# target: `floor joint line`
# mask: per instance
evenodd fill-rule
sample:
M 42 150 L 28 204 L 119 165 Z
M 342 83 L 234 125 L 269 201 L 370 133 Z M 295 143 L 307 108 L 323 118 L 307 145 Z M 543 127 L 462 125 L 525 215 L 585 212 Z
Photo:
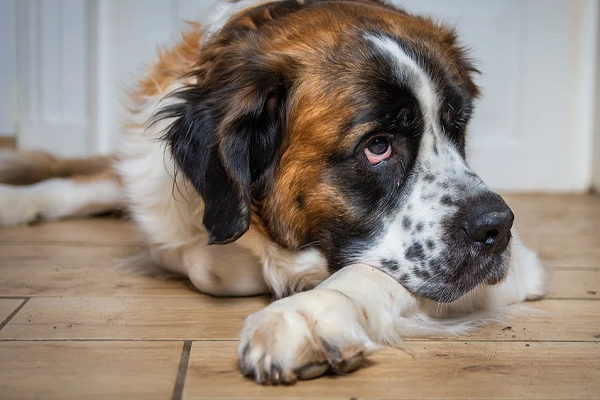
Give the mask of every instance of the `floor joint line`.
M 20 296 L 16 295 L 14 296 L 6 295 L 2 295 L 4 296 L 0 296 L 0 300 L 19 300 L 17 299 L 23 300 L 27 300 L 31 298 L 32 297 L 26 296 Z
M 179 367 L 173 393 L 172 400 L 183 400 L 183 392 L 189 363 L 189 359 L 192 345 L 192 340 L 186 340 L 183 345 Z
M 32 338 L 28 339 L 12 338 L 0 338 L 0 343 L 3 342 L 181 342 L 181 341 L 193 343 L 194 342 L 204 343 L 213 342 L 239 342 L 239 339 L 192 339 L 170 338 L 145 339 L 101 338 L 91 338 L 87 339 L 77 338 Z M 403 341 L 413 343 L 505 343 L 600 343 L 600 338 L 587 340 L 579 339 L 570 340 L 568 339 L 478 339 L 456 339 L 434 338 L 408 338 Z
M 19 306 L 7 317 L 4 320 L 0 325 L 0 332 L 12 319 L 25 305 L 30 299 L 30 297 L 25 297 Z

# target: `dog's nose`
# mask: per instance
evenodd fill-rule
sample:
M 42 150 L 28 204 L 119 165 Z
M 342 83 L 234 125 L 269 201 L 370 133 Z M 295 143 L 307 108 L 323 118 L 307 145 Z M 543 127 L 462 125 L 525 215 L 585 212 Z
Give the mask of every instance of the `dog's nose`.
M 463 222 L 463 228 L 470 240 L 483 246 L 483 250 L 489 254 L 499 253 L 507 248 L 511 235 L 510 230 L 512 227 L 514 219 L 514 215 L 512 211 L 500 196 L 494 193 L 488 193 L 479 197 L 472 203 L 473 207 Z

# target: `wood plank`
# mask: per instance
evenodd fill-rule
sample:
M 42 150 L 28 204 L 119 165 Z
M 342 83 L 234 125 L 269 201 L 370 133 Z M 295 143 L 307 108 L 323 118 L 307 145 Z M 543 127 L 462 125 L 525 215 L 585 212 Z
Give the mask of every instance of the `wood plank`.
M 539 215 L 533 212 L 516 213 L 514 224 L 518 232 L 527 232 L 539 234 L 542 238 L 548 235 L 594 235 L 598 239 L 598 233 L 597 229 L 600 224 L 600 212 L 596 215 L 571 217 L 559 216 Z
M 0 242 L 13 242 L 26 244 L 37 243 L 72 243 L 76 244 L 87 243 L 118 245 L 129 245 L 141 243 L 140 237 L 133 224 L 123 219 L 104 217 L 98 217 L 91 219 L 79 219 L 45 222 L 29 226 L 0 228 Z
M 539 253 L 540 258 L 555 267 L 567 268 L 571 267 L 580 268 L 600 268 L 600 244 L 594 247 L 584 246 L 555 246 L 552 241 L 548 243 L 541 243 L 530 247 Z
M 576 229 L 569 229 L 553 231 L 551 227 L 544 225 L 537 227 L 525 229 L 516 229 L 526 246 L 540 253 L 558 253 L 557 256 L 565 259 L 569 266 L 569 257 L 579 254 L 587 259 L 588 266 L 599 266 L 598 259 L 593 256 L 600 245 L 600 231 L 595 230 L 600 228 L 600 222 L 597 227 L 590 227 L 588 228 L 580 227 L 580 232 L 575 232 Z M 586 230 L 594 231 L 596 233 L 585 233 Z
M 94 297 L 32 298 L 0 333 L 0 340 L 8 339 L 33 340 L 44 339 L 112 339 L 116 340 L 137 339 L 169 340 L 194 339 L 237 339 L 239 332 L 246 317 L 264 307 L 270 300 L 265 297 L 243 298 L 215 298 L 199 294 L 193 297 Z
M 115 268 L 114 257 L 126 256 L 140 242 L 132 226 L 123 220 L 101 218 L 58 222 L 0 231 L 0 294 L 43 297 L 32 298 L 0 333 L 0 398 L 36 397 L 69 398 L 132 398 L 171 397 L 183 339 L 235 340 L 245 317 L 269 303 L 267 298 L 235 299 L 215 299 L 192 292 L 184 282 L 164 280 Z M 416 357 L 391 349 L 374 356 L 370 366 L 348 377 L 329 377 L 284 388 L 264 388 L 240 377 L 236 367 L 235 342 L 194 342 L 185 392 L 186 398 L 292 398 L 433 398 L 597 398 L 599 393 L 600 337 L 600 248 L 599 244 L 600 199 L 596 196 L 516 196 L 509 202 L 517 214 L 522 237 L 556 267 L 551 299 L 528 305 L 546 312 L 516 316 L 461 337 L 409 340 Z M 62 342 L 83 339 L 164 340 L 175 346 L 161 359 L 162 348 L 143 348 L 156 342 Z M 0 316 L 10 314 L 21 303 L 21 299 L 0 299 Z M 61 342 L 26 342 L 51 339 Z M 159 370 L 168 363 L 169 369 Z
M 552 289 L 548 298 L 555 299 L 596 299 L 600 300 L 600 268 L 596 269 L 583 269 L 579 270 L 575 269 L 570 270 L 564 269 L 553 271 L 553 276 Z
M 6 318 L 10 316 L 24 300 L 22 299 L 0 299 L 0 325 L 6 320 Z
M 188 280 L 176 277 L 158 268 L 137 263 L 134 256 L 140 254 L 142 248 L 137 246 L 101 246 L 85 244 L 77 245 L 55 245 L 35 244 L 25 245 L 0 243 L 0 295 L 5 296 L 134 296 L 138 295 L 197 296 L 198 292 L 192 288 Z
M 115 399 L 119 400 L 127 398 L 148 399 L 168 399 L 172 396 L 183 344 L 178 342 L 0 342 L 0 399 Z
M 516 212 L 525 212 L 538 213 L 538 215 L 560 215 L 569 217 L 573 215 L 577 216 L 585 214 L 595 216 L 599 216 L 600 200 L 600 196 L 596 194 L 579 195 L 561 194 L 502 194 L 503 198 L 507 201 L 508 205 Z
M 222 299 L 199 295 L 195 297 L 126 297 L 32 298 L 0 333 L 0 340 L 13 339 L 25 340 L 84 339 L 88 340 L 99 339 L 151 339 L 155 340 L 172 339 L 180 340 L 189 339 L 237 339 L 245 317 L 265 306 L 270 301 L 267 297 Z M 506 340 L 511 341 L 534 340 L 564 340 L 595 341 L 600 333 L 600 302 L 595 300 L 545 300 L 526 304 L 534 310 L 505 318 L 505 322 L 492 324 L 476 330 L 468 335 L 447 338 L 447 340 Z M 537 309 L 544 312 L 533 312 Z
M 348 376 L 329 376 L 309 381 L 302 381 L 293 386 L 264 387 L 242 377 L 237 368 L 236 342 L 193 342 L 183 399 L 211 398 L 216 399 L 231 399 L 235 398 L 262 399 L 322 398 L 327 399 L 392 399 L 450 398 L 495 399 L 499 398 L 564 399 L 597 398 L 600 391 L 600 343 L 522 343 L 500 342 L 421 342 L 411 343 L 414 358 L 398 350 L 388 349 L 371 357 L 369 365 Z
M 556 232 L 552 233 L 547 227 L 541 226 L 539 233 L 527 234 L 527 232 L 518 231 L 521 236 L 524 243 L 529 247 L 539 252 L 543 250 L 554 250 L 561 251 L 568 249 L 574 249 L 580 252 L 585 252 L 589 249 L 594 249 L 600 247 L 600 235 L 598 232 L 594 234 L 576 233 L 569 234 L 564 232 Z M 597 259 L 592 260 L 597 261 Z
M 515 228 L 527 245 L 539 252 L 542 257 L 556 266 L 577 266 L 596 267 L 600 266 L 600 196 L 591 195 L 583 196 L 556 195 L 550 196 L 532 195 L 534 196 L 506 196 L 507 201 L 515 213 Z
M 600 337 L 600 302 L 595 300 L 544 300 L 540 301 L 524 303 L 523 306 L 519 306 L 517 315 L 506 316 L 503 322 L 491 324 L 464 336 L 447 339 L 460 341 L 464 339 L 475 340 L 528 341 L 598 341 Z

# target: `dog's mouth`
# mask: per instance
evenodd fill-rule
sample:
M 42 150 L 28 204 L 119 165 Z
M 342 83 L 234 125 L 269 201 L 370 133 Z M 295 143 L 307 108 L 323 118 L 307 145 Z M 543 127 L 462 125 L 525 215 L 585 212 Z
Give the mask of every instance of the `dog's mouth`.
M 507 276 L 510 262 L 510 247 L 502 252 L 492 255 L 481 256 L 468 260 L 458 260 L 446 259 L 444 269 L 428 279 L 410 280 L 401 282 L 406 289 L 415 295 L 441 303 L 450 303 L 457 300 L 475 290 L 483 284 L 494 285 L 501 283 Z

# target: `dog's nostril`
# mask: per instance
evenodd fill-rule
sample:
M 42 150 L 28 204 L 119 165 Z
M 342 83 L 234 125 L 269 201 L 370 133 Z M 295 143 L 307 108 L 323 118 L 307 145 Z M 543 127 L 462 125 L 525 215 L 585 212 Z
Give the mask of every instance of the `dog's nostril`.
M 486 232 L 485 241 L 484 239 L 485 244 L 489 245 L 493 244 L 494 241 L 497 237 L 499 233 L 500 232 L 496 229 L 491 230 Z

